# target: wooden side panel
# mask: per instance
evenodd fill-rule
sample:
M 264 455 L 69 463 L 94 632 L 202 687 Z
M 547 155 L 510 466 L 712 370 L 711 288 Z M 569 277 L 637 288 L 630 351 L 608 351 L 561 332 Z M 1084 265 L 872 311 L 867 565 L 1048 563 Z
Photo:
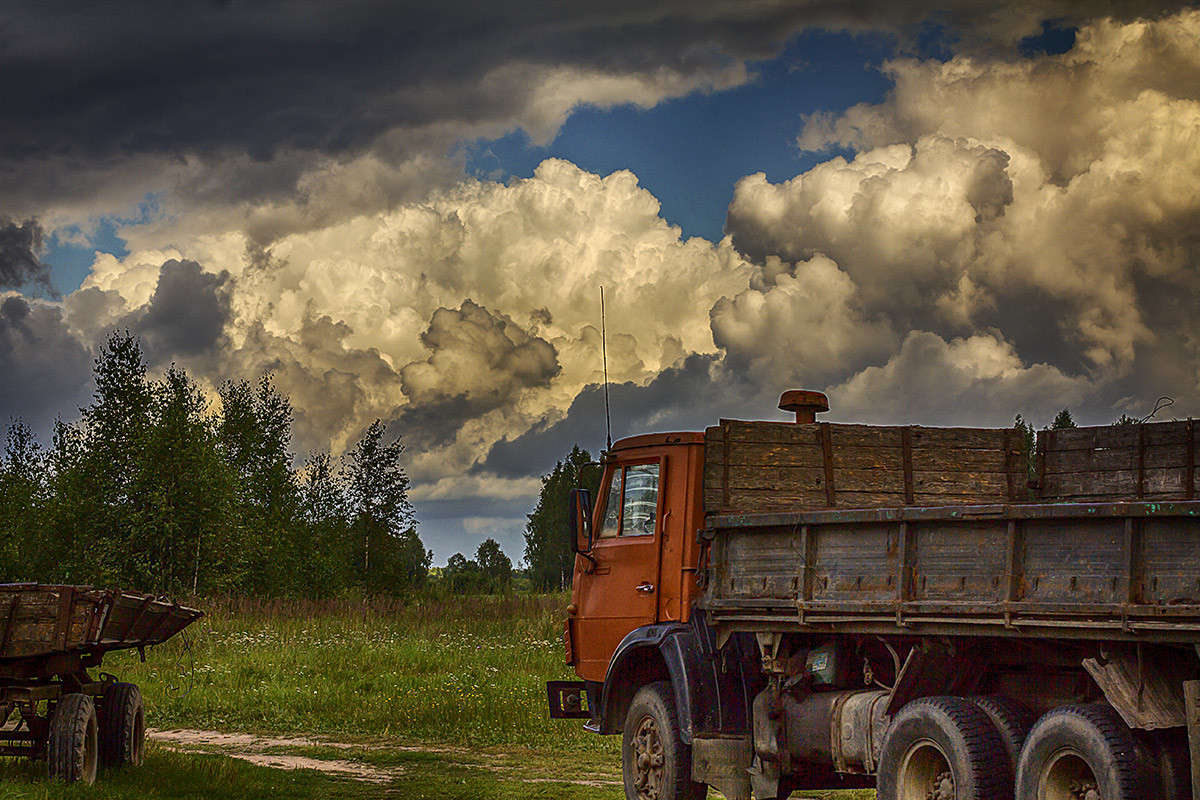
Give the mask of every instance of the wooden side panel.
M 1141 533 L 1143 538 L 1144 582 L 1139 593 L 1140 599 L 1148 604 L 1169 606 L 1188 605 L 1200 605 L 1200 525 L 1179 525 L 1173 520 L 1148 519 L 1141 523 Z
M 1041 432 L 1038 437 L 1039 461 L 1041 465 L 1039 499 L 1051 501 L 1099 501 L 1129 499 L 1164 500 L 1194 499 L 1197 476 L 1196 452 L 1200 447 L 1200 427 L 1186 421 L 1081 428 Z
M 938 505 L 1009 502 L 1023 497 L 1025 478 L 1016 432 L 1008 429 L 936 428 L 815 423 L 803 424 L 723 420 L 706 431 L 704 482 L 705 511 L 717 513 L 746 513 L 830 508 L 893 507 L 907 505 Z
M 813 602 L 848 602 L 866 604 L 887 603 L 895 599 L 898 550 L 895 525 L 875 524 L 822 526 L 809 534 L 815 536 L 814 549 L 812 596 Z
M 1023 561 L 1025 578 L 1019 600 L 1038 603 L 1123 604 L 1128 596 L 1128 587 L 1125 548 L 1125 522 L 1118 518 L 1096 519 L 1085 525 L 1074 525 L 1069 535 L 1065 535 L 1064 526 L 1056 521 L 1028 521 L 1023 526 Z
M 1004 601 L 1007 528 L 1003 521 L 981 521 L 973 523 L 959 523 L 941 522 L 918 527 L 915 538 L 914 579 L 912 599 L 984 602 Z

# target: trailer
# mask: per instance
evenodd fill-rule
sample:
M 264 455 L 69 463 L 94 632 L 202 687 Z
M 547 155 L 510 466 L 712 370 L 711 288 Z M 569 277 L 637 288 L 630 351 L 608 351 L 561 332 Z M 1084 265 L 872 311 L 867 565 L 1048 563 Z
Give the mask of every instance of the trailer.
M 572 596 L 564 628 L 566 658 L 581 679 L 548 685 L 551 717 L 581 718 L 594 733 L 621 735 L 625 794 L 631 800 L 702 798 L 710 785 L 732 800 L 785 798 L 794 790 L 875 787 L 881 800 L 1187 800 L 1200 794 L 1200 640 L 1200 500 L 1196 496 L 1199 432 L 1191 420 L 1044 431 L 1031 453 L 1020 430 L 835 424 L 815 420 L 829 406 L 823 394 L 786 392 L 779 407 L 796 413 L 795 423 L 724 420 L 705 431 L 631 436 L 606 451 L 598 499 L 579 488 L 570 497 L 572 547 L 577 552 Z
M 22 756 L 45 761 L 49 775 L 70 782 L 94 783 L 99 766 L 139 766 L 143 760 L 144 714 L 140 688 L 103 672 L 93 674 L 108 651 L 134 648 L 144 655 L 145 648 L 164 642 L 202 616 L 202 612 L 148 595 L 76 585 L 0 584 L 0 755 Z

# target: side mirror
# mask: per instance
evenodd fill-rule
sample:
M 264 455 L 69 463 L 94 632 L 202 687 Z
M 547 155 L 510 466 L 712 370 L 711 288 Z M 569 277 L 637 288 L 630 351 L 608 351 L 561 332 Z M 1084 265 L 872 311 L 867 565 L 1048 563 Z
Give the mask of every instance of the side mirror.
M 585 553 L 590 552 L 592 545 L 592 527 L 591 523 L 592 507 L 590 490 L 582 488 L 570 489 L 568 500 L 568 514 L 571 549 L 573 553 Z

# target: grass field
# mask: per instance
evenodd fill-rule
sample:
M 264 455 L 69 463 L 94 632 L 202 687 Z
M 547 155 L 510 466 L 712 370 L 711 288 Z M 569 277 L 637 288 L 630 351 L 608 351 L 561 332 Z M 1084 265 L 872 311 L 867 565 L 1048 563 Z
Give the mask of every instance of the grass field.
M 518 595 L 430 601 L 306 602 L 200 601 L 208 615 L 182 636 L 150 652 L 144 665 L 134 653 L 117 654 L 105 660 L 104 669 L 143 687 L 149 727 L 183 732 L 157 735 L 142 769 L 103 775 L 94 788 L 68 787 L 44 782 L 36 765 L 13 762 L 0 766 L 0 800 L 11 798 L 348 798 L 389 797 L 488 800 L 535 798 L 621 799 L 618 741 L 585 733 L 578 721 L 553 721 L 546 718 L 544 681 L 573 676 L 563 663 L 560 629 L 565 596 Z M 871 795 L 849 792 L 833 794 L 841 800 Z

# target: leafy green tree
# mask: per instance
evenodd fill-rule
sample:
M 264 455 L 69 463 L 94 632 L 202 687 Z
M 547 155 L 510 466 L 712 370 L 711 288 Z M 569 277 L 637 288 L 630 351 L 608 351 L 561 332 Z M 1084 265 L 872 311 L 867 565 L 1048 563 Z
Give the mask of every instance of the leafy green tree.
M 137 495 L 145 498 L 141 515 L 137 519 L 125 578 L 156 592 L 178 593 L 231 588 L 226 584 L 230 557 L 227 535 L 234 512 L 233 478 L 221 458 L 206 398 L 184 370 L 172 366 L 160 381 L 152 383 L 152 422 L 148 430 L 136 486 Z
M 297 543 L 301 553 L 301 572 L 309 595 L 332 595 L 343 591 L 349 584 L 354 565 L 355 541 L 347 515 L 345 490 L 333 465 L 333 461 L 328 451 L 311 454 L 303 470 L 304 479 L 301 485 L 301 516 L 303 536 Z
M 0 580 L 9 582 L 25 580 L 30 564 L 27 556 L 41 549 L 42 515 L 48 492 L 47 460 L 31 431 L 24 423 L 18 420 L 9 426 L 3 457 L 0 461 Z
M 1055 430 L 1069 429 L 1077 427 L 1068 408 L 1064 408 L 1058 412 L 1049 428 Z
M 399 437 L 385 442 L 386 426 L 376 419 L 347 455 L 343 470 L 349 516 L 358 544 L 357 562 L 361 565 L 362 582 L 367 591 L 388 592 L 417 588 L 426 584 L 433 553 L 425 549 L 417 533 L 414 510 L 408 499 L 409 480 L 401 462 L 404 447 Z
M 485 579 L 477 562 L 473 560 L 469 560 L 461 553 L 456 553 L 448 559 L 446 567 L 442 571 L 442 580 L 447 590 L 453 594 L 470 594 L 484 591 Z
M 139 492 L 139 476 L 147 462 L 145 450 L 153 412 L 153 392 L 139 342 L 130 332 L 112 334 L 94 361 L 95 386 L 92 403 L 82 410 L 81 439 L 74 468 L 69 502 L 58 522 L 70 527 L 56 531 L 73 549 L 68 552 L 78 577 L 101 584 L 120 584 L 130 575 L 140 547 L 139 520 L 147 514 L 148 498 Z
M 542 486 L 536 506 L 529 515 L 524 536 L 526 561 L 529 575 L 534 587 L 539 590 L 556 590 L 569 586 L 572 576 L 574 561 L 569 542 L 568 523 L 568 491 L 574 488 L 586 488 L 591 491 L 594 503 L 601 473 L 591 463 L 590 453 L 575 445 L 565 459 L 559 461 L 551 473 L 542 478 Z
M 238 558 L 229 565 L 237 582 L 254 591 L 269 593 L 292 590 L 301 592 L 301 557 L 296 522 L 299 515 L 300 493 L 292 468 L 291 433 L 293 414 L 289 400 L 276 390 L 270 375 L 265 375 L 255 387 L 245 380 L 228 382 L 220 388 L 221 412 L 217 428 L 218 440 L 224 459 L 235 477 L 235 504 L 239 509 L 234 537 Z
M 501 593 L 509 591 L 512 585 L 513 571 L 512 561 L 504 553 L 498 542 L 491 538 L 487 538 L 478 546 L 475 558 L 488 593 Z

